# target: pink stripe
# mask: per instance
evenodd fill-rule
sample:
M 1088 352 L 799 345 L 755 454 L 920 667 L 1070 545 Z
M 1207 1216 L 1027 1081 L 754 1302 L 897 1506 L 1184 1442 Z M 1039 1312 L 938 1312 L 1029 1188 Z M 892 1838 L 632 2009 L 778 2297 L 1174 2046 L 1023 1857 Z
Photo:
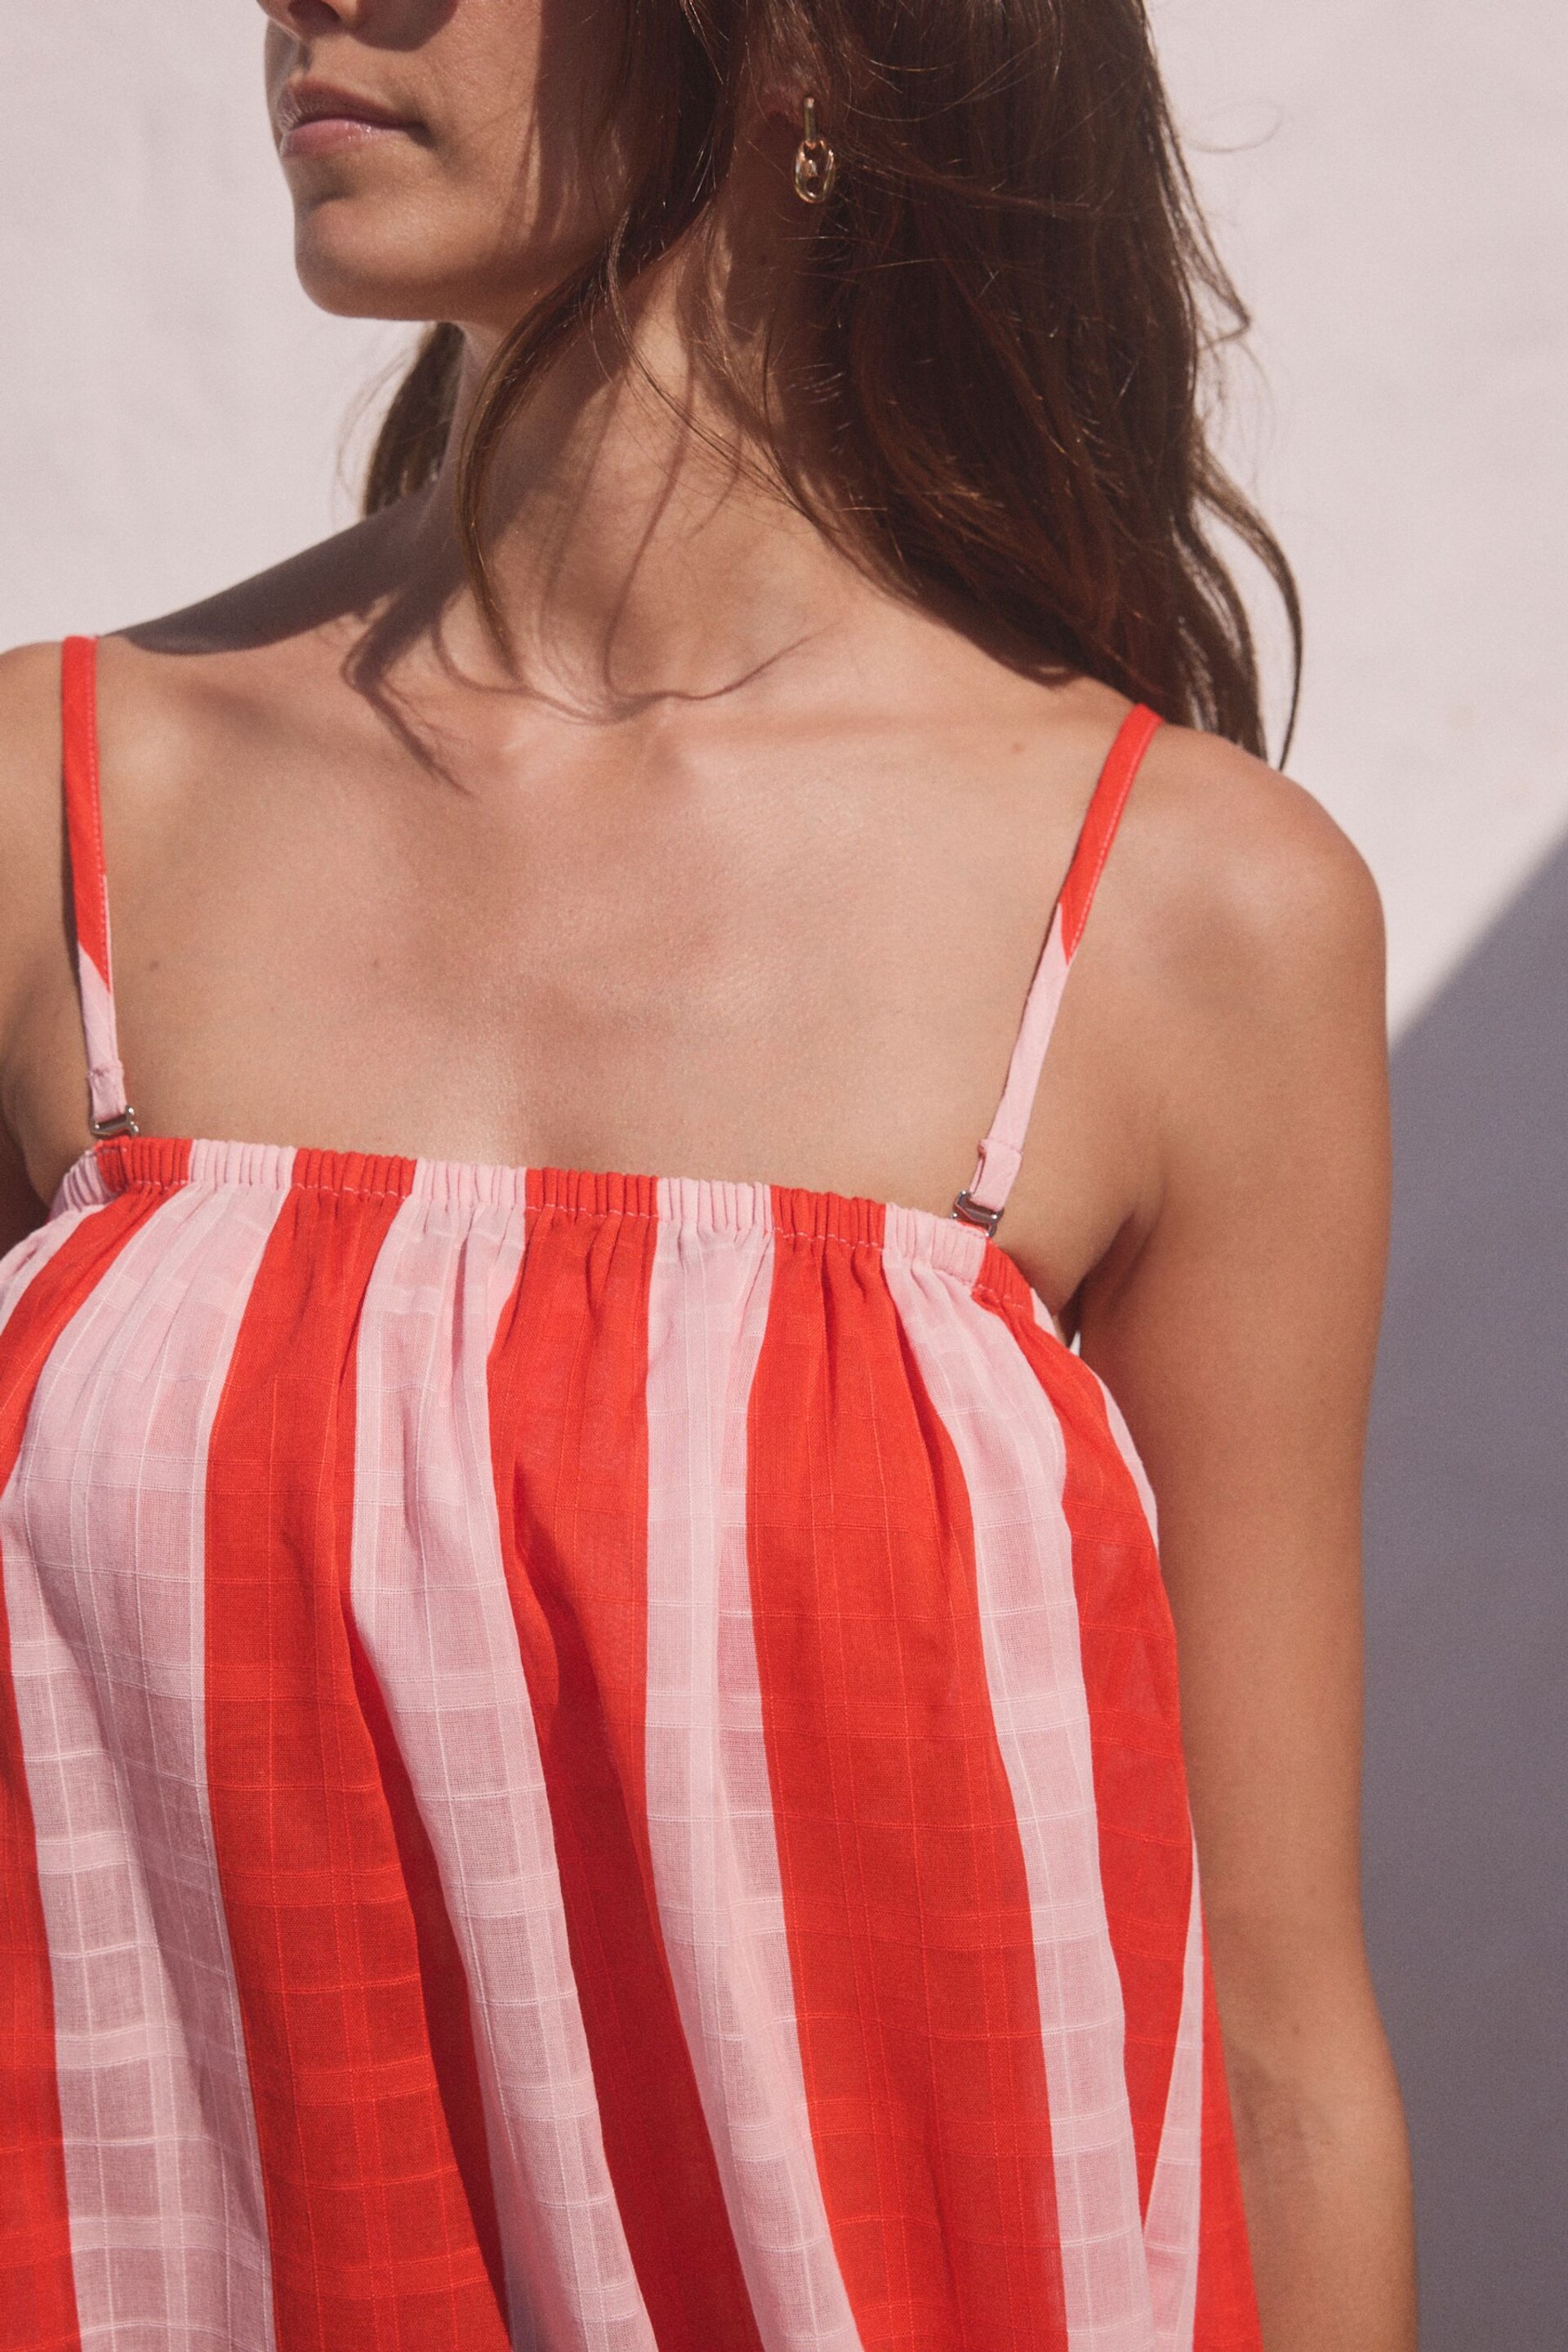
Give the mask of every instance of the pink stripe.
M 654 2341 L 610 2183 L 587 2045 L 574 1982 L 544 1779 L 501 1557 L 489 1433 L 488 1354 L 522 1261 L 524 1220 L 516 1207 L 452 1208 L 416 1192 L 402 1207 L 382 1249 L 365 1298 L 360 1335 L 352 1608 L 435 1853 L 475 2002 L 476 2057 L 485 2100 L 500 2231 L 518 2341 L 604 2352 L 654 2352 Z
M 1158 2352 L 1191 2352 L 1195 2305 L 1201 2177 L 1202 2035 L 1204 1987 L 1201 1903 L 1194 1850 L 1180 2020 L 1165 2114 L 1144 2228 Z M 1110 1430 L 1138 1495 L 1152 1538 L 1157 1540 L 1157 1506 L 1148 1477 L 1118 1404 L 1101 1381 L 1100 1390 Z M 1035 1319 L 1041 1328 L 1055 1332 L 1055 1320 L 1037 1297 L 1034 1298 Z
M 767 2352 L 858 2352 L 859 2340 L 831 2237 L 814 2153 L 795 2017 L 752 1621 L 746 1527 L 747 1408 L 769 1309 L 773 1244 L 764 1223 L 739 1236 L 668 1220 L 660 1224 L 649 1302 L 647 1769 L 648 1830 L 665 1948 L 759 2332 Z
M 13 1676 L 11 1629 L 4 1580 L 0 1576 L 0 2337 L 14 2345 L 21 2335 L 40 2352 L 81 2352 L 58 2097 L 54 1998 L 48 1942 L 38 1878 L 37 1839 Z M 0 1373 L 0 1487 L 8 1482 L 19 1455 L 38 1373 L 72 1315 L 129 1234 L 123 1216 L 86 1235 L 86 1250 L 63 1248 L 84 1223 L 80 1215 L 59 1215 L 52 1224 L 28 1236 L 0 1262 L 0 1323 L 5 1369 Z M 92 1248 L 107 1238 L 107 1253 Z
M 98 1160 L 98 1146 L 82 1154 L 66 1171 L 59 1183 L 50 1211 L 51 1225 L 64 1216 L 105 1205 L 114 1194 L 105 1181 Z
M 1055 2163 L 1063 2277 L 1070 2346 L 1100 2352 L 1148 2352 L 1152 2328 L 1131 2121 L 1124 2070 L 1125 2014 L 1101 1886 L 1090 1736 L 1068 1531 L 1060 1503 L 1066 1464 L 1064 1439 L 1047 1400 L 1002 1319 L 956 1294 L 952 1281 L 921 1265 L 889 1261 L 887 1279 L 929 1395 L 953 1444 L 970 1497 L 986 1665 L 997 1732 L 1016 1809 L 1030 1894 Z
M 1157 2352 L 1192 2352 L 1195 2316 L 1202 2184 L 1202 2108 L 1205 1989 L 1203 1934 L 1197 1859 L 1194 1853 L 1190 1912 L 1184 1969 L 1182 2008 L 1164 2121 L 1145 2221 L 1145 2236 L 1155 2322 Z
M 1204 1941 L 1198 1864 L 1194 1847 L 1183 1978 L 1182 2005 L 1164 2116 L 1144 2225 L 1158 2352 L 1191 2352 L 1194 2338 L 1200 2221 L 1204 1999 Z M 1157 1539 L 1157 1507 L 1153 1493 L 1121 1411 L 1101 1381 L 1100 1388 L 1109 1427 L 1138 1495 L 1152 1538 Z
M 216 1877 L 205 1778 L 203 1687 L 205 1444 L 254 1275 L 279 1203 L 264 1193 L 226 1197 L 180 1191 L 134 1236 L 62 1336 L 40 1379 L 21 1456 L 0 1507 L 0 1545 L 15 1642 L 15 1670 L 54 1981 L 58 2074 L 73 2252 L 84 2342 L 264 2352 L 272 2343 L 268 2255 L 237 2000 Z

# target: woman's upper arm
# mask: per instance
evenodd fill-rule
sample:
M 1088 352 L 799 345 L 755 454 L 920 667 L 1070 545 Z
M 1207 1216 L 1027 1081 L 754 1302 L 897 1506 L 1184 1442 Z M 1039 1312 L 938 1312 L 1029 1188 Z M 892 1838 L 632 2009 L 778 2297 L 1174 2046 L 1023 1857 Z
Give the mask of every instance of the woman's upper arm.
M 40 996 L 58 987 L 65 949 L 62 822 L 59 788 L 58 648 L 51 646 L 31 646 L 0 655 L 0 1253 L 42 1221 L 46 1210 L 28 1175 L 26 1150 L 26 1100 L 32 1091 L 29 1053 Z
M 1240 800 L 1228 806 L 1168 958 L 1153 1129 L 1154 1206 L 1141 1235 L 1085 1286 L 1081 1345 L 1126 1412 L 1159 1501 L 1162 1558 L 1177 1630 L 1189 1773 L 1215 1969 L 1233 2063 L 1277 2077 L 1293 2047 L 1321 2080 L 1325 2048 L 1362 1978 L 1358 1856 L 1361 1696 L 1360 1529 L 1363 1439 L 1382 1297 L 1389 1184 L 1382 924 L 1375 891 L 1357 855 L 1304 794 L 1253 768 Z

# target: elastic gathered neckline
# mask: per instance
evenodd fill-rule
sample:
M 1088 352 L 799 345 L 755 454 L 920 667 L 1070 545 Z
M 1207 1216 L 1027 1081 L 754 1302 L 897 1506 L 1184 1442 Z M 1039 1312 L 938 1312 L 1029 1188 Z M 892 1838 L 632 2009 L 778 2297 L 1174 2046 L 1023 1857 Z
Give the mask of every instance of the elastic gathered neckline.
M 242 1188 L 426 1202 L 436 1209 L 470 1214 L 486 1209 L 616 1220 L 645 1219 L 691 1233 L 738 1239 L 764 1231 L 776 1237 L 872 1249 L 900 1260 L 923 1263 L 1003 1300 L 1031 1302 L 1035 1295 L 1010 1256 L 976 1228 L 925 1210 L 808 1189 L 756 1182 L 464 1162 L 237 1141 L 140 1137 L 103 1142 L 85 1151 L 62 1178 L 52 1213 L 91 1208 L 130 1191 Z

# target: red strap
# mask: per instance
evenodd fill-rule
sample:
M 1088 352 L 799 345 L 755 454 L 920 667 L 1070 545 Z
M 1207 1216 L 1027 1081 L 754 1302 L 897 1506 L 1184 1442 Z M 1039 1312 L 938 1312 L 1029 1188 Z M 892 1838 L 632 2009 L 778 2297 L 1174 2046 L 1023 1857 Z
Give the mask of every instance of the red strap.
M 1163 721 L 1145 706 L 1135 706 L 1126 718 L 1110 750 L 1085 817 L 1079 842 L 1060 894 L 1064 949 L 1069 961 L 1079 942 L 1129 796 L 1145 755 Z
M 97 643 L 92 637 L 68 637 L 62 648 L 63 782 L 76 934 L 79 949 L 90 959 L 106 988 L 111 987 L 106 877 L 100 792 L 96 698 Z

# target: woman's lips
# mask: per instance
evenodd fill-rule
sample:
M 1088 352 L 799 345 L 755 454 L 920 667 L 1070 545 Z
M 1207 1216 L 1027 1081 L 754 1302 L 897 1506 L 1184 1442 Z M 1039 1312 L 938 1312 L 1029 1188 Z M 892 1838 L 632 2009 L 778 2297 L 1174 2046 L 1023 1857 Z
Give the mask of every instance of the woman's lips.
M 316 157 L 375 142 L 416 134 L 420 125 L 371 101 L 321 86 L 300 85 L 284 91 L 279 106 L 279 154 L 286 159 Z
M 312 118 L 284 133 L 279 146 L 283 158 L 316 157 L 353 146 L 406 135 L 411 126 L 372 122 L 360 118 L 330 116 Z

